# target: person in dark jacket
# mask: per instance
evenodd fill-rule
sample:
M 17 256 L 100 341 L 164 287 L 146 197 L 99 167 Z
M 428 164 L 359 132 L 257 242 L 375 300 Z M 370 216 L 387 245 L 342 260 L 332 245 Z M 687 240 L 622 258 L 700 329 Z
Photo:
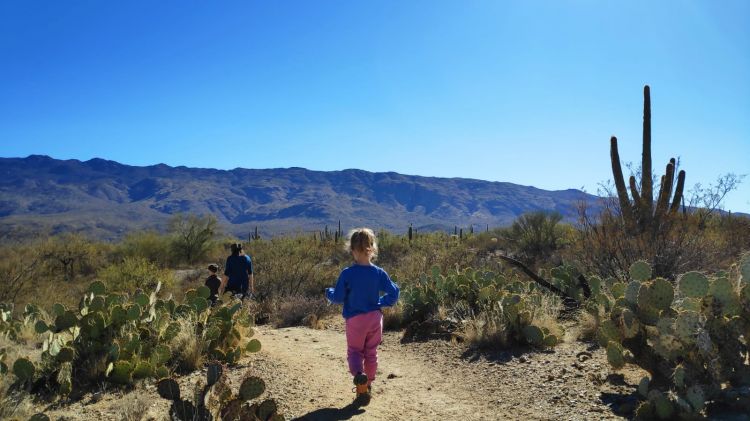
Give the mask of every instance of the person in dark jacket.
M 226 261 L 224 273 L 225 291 L 235 294 L 241 294 L 243 299 L 250 293 L 254 295 L 255 291 L 254 284 L 253 266 L 251 256 L 244 254 L 242 244 L 237 243 L 231 245 L 231 254 Z
M 221 287 L 223 283 L 221 279 L 217 275 L 218 270 L 218 266 L 215 264 L 209 264 L 208 267 L 209 273 L 209 277 L 205 281 L 204 285 L 209 288 L 211 294 L 209 298 L 213 306 L 217 302 Z

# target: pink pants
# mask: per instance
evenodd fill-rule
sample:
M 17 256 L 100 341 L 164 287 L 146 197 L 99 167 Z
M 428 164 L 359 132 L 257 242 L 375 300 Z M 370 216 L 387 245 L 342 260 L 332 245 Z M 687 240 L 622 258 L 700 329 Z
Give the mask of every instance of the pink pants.
M 354 316 L 346 320 L 347 353 L 349 369 L 352 375 L 356 375 L 359 371 L 367 374 L 369 385 L 375 379 L 377 367 L 377 348 L 382 341 L 383 321 L 382 311 L 378 310 Z

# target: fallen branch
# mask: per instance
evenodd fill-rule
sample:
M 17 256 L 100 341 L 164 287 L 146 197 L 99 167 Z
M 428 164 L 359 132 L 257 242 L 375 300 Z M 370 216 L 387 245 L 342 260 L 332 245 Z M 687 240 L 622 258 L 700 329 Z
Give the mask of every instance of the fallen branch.
M 500 254 L 496 255 L 506 262 L 509 263 L 519 269 L 525 274 L 539 285 L 561 298 L 566 307 L 578 307 L 580 303 L 575 298 L 568 296 L 566 292 L 557 287 L 537 274 L 521 262 L 510 257 Z M 590 297 L 591 291 L 584 277 L 581 275 L 578 279 L 583 286 L 586 298 Z

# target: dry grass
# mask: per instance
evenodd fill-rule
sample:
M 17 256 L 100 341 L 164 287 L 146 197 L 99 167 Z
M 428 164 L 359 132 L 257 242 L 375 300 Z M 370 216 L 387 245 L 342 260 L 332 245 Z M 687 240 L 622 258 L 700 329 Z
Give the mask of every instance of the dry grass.
M 296 326 L 306 326 L 316 328 L 320 328 L 320 320 L 333 313 L 337 310 L 337 307 L 329 306 L 323 297 L 313 298 L 297 295 L 285 297 L 277 301 L 271 317 L 274 326 L 278 328 Z
M 494 306 L 483 309 L 480 313 L 475 315 L 466 309 L 461 318 L 466 321 L 461 335 L 464 341 L 470 346 L 486 349 L 502 349 L 513 345 L 513 333 L 508 325 L 505 315 L 500 307 Z M 562 304 L 558 298 L 550 295 L 544 295 L 539 306 L 534 308 L 532 315 L 532 324 L 539 327 L 548 329 L 550 335 L 554 335 L 562 340 L 564 332 L 562 327 L 557 318 Z
M 121 406 L 122 410 L 120 421 L 140 421 L 146 418 L 149 407 L 149 401 L 140 395 L 131 394 Z
M 596 337 L 596 333 L 599 327 L 600 318 L 598 318 L 586 311 L 581 311 L 579 314 L 575 329 L 570 332 L 574 339 L 585 341 L 593 341 Z
M 24 392 L 20 391 L 15 391 L 11 392 L 9 389 L 9 376 L 3 376 L 0 380 L 0 419 L 5 420 L 15 419 L 20 420 L 28 419 L 34 414 L 34 410 L 30 396 Z
M 0 419 L 18 419 L 20 420 L 27 419 L 34 414 L 31 398 L 24 390 L 14 390 L 12 387 L 14 377 L 10 372 L 4 375 L 0 375 Z M 30 359 L 32 362 L 37 363 L 40 356 L 40 352 L 9 340 L 3 336 L 0 336 L 0 348 L 5 351 L 4 361 L 8 366 L 10 371 L 13 361 L 22 356 Z
M 383 326 L 384 330 L 399 330 L 403 325 L 403 307 L 399 302 L 395 306 L 389 307 L 385 307 L 382 309 L 383 315 Z
M 558 317 L 562 308 L 562 303 L 558 297 L 551 295 L 544 295 L 540 306 L 536 308 L 533 314 L 533 324 L 539 327 L 548 329 L 550 334 L 554 335 L 561 340 L 563 339 L 563 334 L 564 332 L 559 322 Z
M 486 349 L 507 348 L 510 344 L 510 333 L 501 310 L 496 308 L 484 311 L 478 315 L 467 320 L 462 334 L 464 342 L 473 347 Z
M 171 348 L 176 353 L 178 369 L 183 372 L 191 372 L 196 370 L 203 366 L 204 360 L 203 352 L 206 345 L 203 339 L 195 333 L 195 323 L 188 318 L 183 318 L 178 321 L 180 325 L 180 333 L 171 341 Z

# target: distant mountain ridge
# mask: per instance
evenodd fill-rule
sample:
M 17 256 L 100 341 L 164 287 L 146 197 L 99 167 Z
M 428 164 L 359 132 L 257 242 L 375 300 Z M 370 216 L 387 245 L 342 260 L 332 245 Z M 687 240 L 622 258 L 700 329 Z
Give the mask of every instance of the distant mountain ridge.
M 264 236 L 322 229 L 326 225 L 333 226 L 340 220 L 344 228 L 364 225 L 403 233 L 411 223 L 417 228 L 434 230 L 473 225 L 478 227 L 507 225 L 523 213 L 536 210 L 559 211 L 568 221 L 576 218 L 579 201 L 594 202 L 598 197 L 576 190 L 549 191 L 508 183 L 459 178 L 444 178 L 404 175 L 393 172 L 376 173 L 353 169 L 324 172 L 300 168 L 219 170 L 158 165 L 137 167 L 97 158 L 86 161 L 56 159 L 41 155 L 32 155 L 26 158 L 0 158 L 0 238 L 35 232 L 79 231 L 100 239 L 115 239 L 134 229 L 164 229 L 170 216 L 179 212 L 215 215 L 226 232 L 245 237 L 256 225 Z

